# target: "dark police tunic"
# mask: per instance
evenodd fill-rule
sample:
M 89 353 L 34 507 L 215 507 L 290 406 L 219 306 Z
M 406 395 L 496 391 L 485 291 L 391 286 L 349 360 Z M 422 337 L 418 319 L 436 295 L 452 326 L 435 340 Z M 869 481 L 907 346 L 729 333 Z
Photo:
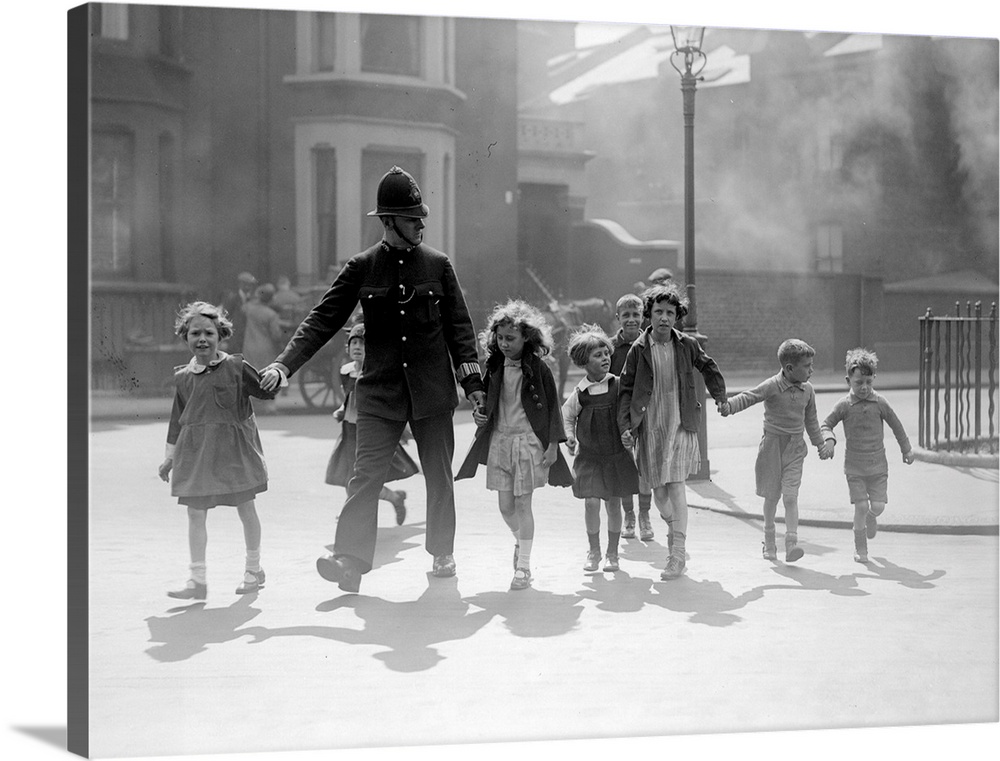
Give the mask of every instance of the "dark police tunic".
M 409 249 L 395 249 L 383 241 L 350 259 L 324 296 L 305 319 L 277 360 L 293 374 L 345 325 L 359 302 L 364 313 L 366 353 L 362 374 L 356 386 L 358 413 L 358 443 L 354 475 L 348 484 L 348 496 L 337 523 L 334 555 L 355 558 L 365 573 L 372 568 L 377 532 L 378 495 L 384 484 L 404 427 L 409 421 L 424 472 L 427 489 L 426 550 L 434 556 L 453 553 L 455 526 L 454 484 L 452 474 L 454 443 L 453 412 L 458 403 L 456 376 L 467 395 L 484 388 L 479 368 L 475 331 L 455 272 L 447 255 L 423 244 Z
M 383 241 L 350 259 L 324 296 L 298 328 L 284 351 L 276 359 L 293 374 L 345 325 L 359 302 L 364 312 L 366 355 L 362 376 L 357 385 L 358 412 L 395 420 L 420 419 L 452 410 L 459 404 L 455 386 L 456 375 L 466 394 L 483 389 L 479 368 L 475 331 L 451 260 L 443 253 L 423 244 L 411 249 L 395 249 Z

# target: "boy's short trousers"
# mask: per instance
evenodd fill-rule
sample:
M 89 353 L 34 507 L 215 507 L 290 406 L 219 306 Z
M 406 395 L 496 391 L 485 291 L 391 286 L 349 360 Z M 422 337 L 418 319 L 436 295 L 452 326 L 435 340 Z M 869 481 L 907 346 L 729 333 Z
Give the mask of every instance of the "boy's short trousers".
M 803 463 L 808 451 L 807 446 L 802 436 L 783 435 L 764 433 L 760 443 L 755 467 L 756 487 L 756 494 L 766 499 L 775 499 L 782 496 L 797 497 L 802 477 Z
M 491 490 L 512 492 L 516 497 L 528 494 L 547 483 L 549 468 L 542 465 L 544 450 L 539 439 L 532 431 L 507 431 L 497 428 L 492 433 L 487 461 L 486 487 Z
M 847 480 L 851 502 L 868 501 L 882 503 L 887 503 L 887 473 L 866 476 L 847 475 Z

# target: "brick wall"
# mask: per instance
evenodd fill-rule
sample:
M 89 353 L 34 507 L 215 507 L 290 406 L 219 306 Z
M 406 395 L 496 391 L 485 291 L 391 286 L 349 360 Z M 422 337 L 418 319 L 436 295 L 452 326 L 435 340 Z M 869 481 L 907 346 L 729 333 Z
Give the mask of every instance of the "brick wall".
M 835 351 L 837 308 L 844 305 L 836 303 L 835 276 L 812 273 L 784 272 L 736 272 L 717 270 L 698 270 L 697 275 L 697 327 L 707 338 L 707 351 L 719 364 L 723 371 L 758 371 L 768 373 L 777 371 L 776 347 L 786 338 L 801 338 L 817 350 L 816 370 L 836 369 L 842 365 L 843 357 Z

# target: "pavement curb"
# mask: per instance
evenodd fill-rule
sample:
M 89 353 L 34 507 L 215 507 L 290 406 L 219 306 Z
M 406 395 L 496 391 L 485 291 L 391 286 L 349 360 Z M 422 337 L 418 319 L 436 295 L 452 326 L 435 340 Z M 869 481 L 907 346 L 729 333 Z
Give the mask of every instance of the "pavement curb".
M 883 524 L 879 523 L 878 532 L 895 533 L 952 535 L 1000 536 L 1000 525 L 968 525 L 964 526 L 948 524 L 933 525 L 925 524 Z M 689 502 L 689 508 L 763 522 L 763 514 L 694 504 Z M 821 528 L 852 529 L 854 522 L 825 519 L 799 518 L 799 525 Z M 776 523 L 784 524 L 784 517 L 777 516 Z
M 1000 455 L 946 451 L 929 450 L 918 447 L 913 447 L 914 458 L 920 461 L 954 467 L 965 467 L 997 469 L 1000 465 Z

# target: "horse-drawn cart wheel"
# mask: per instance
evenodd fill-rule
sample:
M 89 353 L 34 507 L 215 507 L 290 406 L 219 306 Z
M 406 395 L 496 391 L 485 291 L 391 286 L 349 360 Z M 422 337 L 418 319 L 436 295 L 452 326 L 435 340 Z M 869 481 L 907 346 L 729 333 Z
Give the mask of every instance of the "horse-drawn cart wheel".
M 299 370 L 298 375 L 299 389 L 306 404 L 310 409 L 334 411 L 343 401 L 343 392 L 338 379 L 334 377 L 332 372 L 323 372 L 313 367 L 306 365 Z

